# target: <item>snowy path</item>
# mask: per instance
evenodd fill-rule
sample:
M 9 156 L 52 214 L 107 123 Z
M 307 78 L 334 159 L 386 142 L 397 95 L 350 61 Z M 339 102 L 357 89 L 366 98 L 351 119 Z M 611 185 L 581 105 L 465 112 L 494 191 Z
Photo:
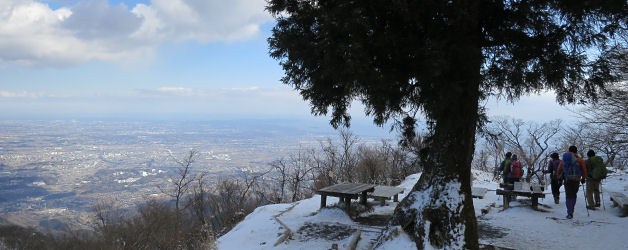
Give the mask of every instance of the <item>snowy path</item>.
M 529 200 L 513 201 L 509 209 L 503 210 L 501 206 L 501 197 L 496 195 L 494 190 L 498 187 L 498 183 L 491 181 L 490 174 L 474 170 L 474 186 L 490 189 L 483 199 L 474 199 L 474 205 L 478 221 L 481 244 L 516 249 L 592 249 L 601 250 L 628 249 L 628 217 L 619 217 L 619 209 L 613 208 L 606 192 L 603 197 L 607 210 L 600 209 L 587 213 L 582 190 L 578 193 L 578 199 L 575 209 L 574 219 L 564 220 L 566 213 L 563 191 L 560 204 L 554 204 L 551 194 L 546 194 L 546 198 L 539 200 L 540 206 L 545 212 L 533 210 L 530 206 Z M 341 249 L 345 249 L 351 241 L 354 232 L 361 231 L 361 238 L 356 249 L 369 249 L 381 230 L 382 226 L 367 226 L 365 221 L 357 222 L 353 220 L 343 211 L 337 208 L 327 208 L 319 211 L 320 196 L 316 196 L 291 204 L 278 204 L 259 207 L 228 233 L 217 240 L 218 249 L 330 249 L 334 243 Z M 612 174 L 604 183 L 603 190 L 628 194 L 628 173 Z M 395 203 L 385 206 L 374 206 L 374 211 L 360 216 L 371 216 L 369 220 L 380 217 L 385 218 L 393 213 Z M 393 244 L 387 244 L 389 249 L 414 249 L 414 243 L 402 232 Z M 408 177 L 400 186 L 406 189 L 401 198 L 408 193 L 421 174 L 417 174 Z M 279 219 L 292 231 L 292 235 L 286 241 L 274 246 L 275 242 L 282 236 L 285 229 L 275 218 Z M 495 204 L 489 212 L 482 216 L 482 210 L 490 206 Z
M 581 186 L 578 196 L 573 219 L 569 220 L 565 219 L 566 212 L 564 191 L 561 187 L 561 199 L 560 204 L 554 204 L 551 193 L 546 194 L 546 198 L 539 201 L 541 208 L 548 212 L 534 211 L 525 199 L 521 202 L 511 202 L 512 208 L 503 210 L 501 206 L 501 198 L 496 195 L 494 191 L 487 193 L 485 201 L 474 199 L 477 212 L 479 210 L 478 205 L 485 207 L 494 202 L 498 205 L 487 214 L 482 216 L 478 212 L 478 224 L 493 230 L 498 229 L 499 233 L 495 234 L 481 235 L 480 243 L 516 249 L 628 249 L 628 217 L 619 217 L 619 210 L 613 207 L 607 193 L 603 194 L 606 208 L 601 207 L 596 210 L 588 210 L 588 216 L 583 192 Z M 626 175 L 611 175 L 604 183 L 603 190 L 616 191 L 626 193 Z M 500 233 L 506 234 L 500 237 Z M 493 191 L 496 186 L 492 186 Z

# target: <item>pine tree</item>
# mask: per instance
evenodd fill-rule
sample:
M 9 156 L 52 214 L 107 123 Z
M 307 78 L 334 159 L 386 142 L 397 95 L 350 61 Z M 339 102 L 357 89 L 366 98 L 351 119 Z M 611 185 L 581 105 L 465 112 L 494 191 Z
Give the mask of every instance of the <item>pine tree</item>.
M 399 121 L 407 138 L 411 139 L 420 114 L 425 116 L 430 132 L 422 164 L 425 170 L 421 178 L 395 211 L 389 233 L 398 226 L 411 235 L 420 249 L 429 245 L 439 248 L 478 248 L 478 235 L 471 194 L 470 169 L 475 140 L 475 133 L 485 119 L 479 101 L 491 95 L 499 95 L 513 101 L 523 95 L 544 90 L 554 90 L 560 103 L 595 101 L 608 83 L 617 82 L 619 74 L 612 65 L 617 57 L 625 56 L 628 8 L 625 0 L 590 1 L 481 0 L 363 1 L 270 0 L 267 8 L 278 21 L 269 40 L 271 56 L 279 61 L 285 72 L 284 83 L 293 86 L 311 105 L 313 115 L 325 115 L 331 110 L 331 123 L 334 127 L 350 124 L 348 108 L 353 100 L 360 100 L 366 107 L 365 113 L 374 117 L 375 124 L 382 125 L 391 119 Z

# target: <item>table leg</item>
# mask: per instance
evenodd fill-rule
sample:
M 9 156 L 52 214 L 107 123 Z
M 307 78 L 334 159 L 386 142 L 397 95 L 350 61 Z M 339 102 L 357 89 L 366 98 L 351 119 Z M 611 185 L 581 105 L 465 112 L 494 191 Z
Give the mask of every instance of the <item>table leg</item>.
M 394 202 L 398 202 L 398 194 L 395 194 L 394 197 Z
M 503 208 L 505 209 L 509 208 L 509 202 L 510 202 L 509 200 L 510 198 L 508 194 L 504 194 L 503 197 Z
M 365 191 L 361 193 L 361 195 L 360 200 L 361 204 L 366 206 L 367 204 L 367 192 Z
M 532 206 L 535 210 L 538 206 L 538 198 L 537 196 L 533 196 L 532 199 Z
M 322 208 L 326 207 L 326 200 L 327 196 L 325 195 L 321 195 L 321 201 L 320 208 Z
M 345 204 L 345 207 L 347 211 L 351 211 L 350 210 L 351 199 L 348 197 L 343 198 L 346 200 L 344 200 Z

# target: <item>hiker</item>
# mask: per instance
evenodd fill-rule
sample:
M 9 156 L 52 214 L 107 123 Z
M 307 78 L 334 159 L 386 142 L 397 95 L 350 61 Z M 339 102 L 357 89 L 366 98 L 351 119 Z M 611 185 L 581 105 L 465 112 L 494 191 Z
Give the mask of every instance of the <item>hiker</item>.
M 550 173 L 551 183 L 551 188 L 555 203 L 555 204 L 559 204 L 560 199 L 559 201 L 560 192 L 559 190 L 562 185 L 562 179 L 558 174 L 558 168 L 561 163 L 558 153 L 555 152 L 550 155 L 550 161 L 546 170 L 543 171 L 544 174 Z
M 508 177 L 510 173 L 510 164 L 512 160 L 511 158 L 512 154 L 511 152 L 507 152 L 505 155 L 506 158 L 501 162 L 499 167 L 498 172 L 501 172 L 502 174 L 503 183 L 508 183 Z
M 601 179 L 605 178 L 606 172 L 603 177 L 600 173 L 601 168 L 605 168 L 603 160 L 600 156 L 596 156 L 594 150 L 589 150 L 587 153 L 588 159 L 585 161 L 587 174 L 586 188 L 587 208 L 594 210 L 596 207 L 600 207 L 600 187 Z
M 558 175 L 564 177 L 564 183 L 566 195 L 566 202 L 567 214 L 566 218 L 569 219 L 573 218 L 574 207 L 576 203 L 577 195 L 580 183 L 585 184 L 587 175 L 587 171 L 585 163 L 582 158 L 577 156 L 577 146 L 570 146 L 569 151 L 563 154 L 562 158 L 562 162 L 560 162 L 558 169 Z
M 514 184 L 514 182 L 519 182 L 521 177 L 523 176 L 523 169 L 521 164 L 519 160 L 518 162 L 518 158 L 517 155 L 512 155 L 512 161 L 510 165 L 510 178 L 509 183 Z

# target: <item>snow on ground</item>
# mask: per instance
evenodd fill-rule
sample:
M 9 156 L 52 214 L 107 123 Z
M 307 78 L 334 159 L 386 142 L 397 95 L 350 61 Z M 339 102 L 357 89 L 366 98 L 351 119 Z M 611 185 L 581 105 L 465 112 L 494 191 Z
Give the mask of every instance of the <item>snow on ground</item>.
M 628 249 L 628 217 L 619 217 L 619 209 L 612 207 L 607 191 L 621 192 L 628 195 L 628 173 L 620 171 L 611 174 L 603 183 L 603 196 L 605 208 L 587 212 L 582 189 L 578 194 L 578 200 L 575 208 L 574 219 L 567 220 L 563 188 L 560 203 L 555 205 L 548 186 L 546 193 L 546 198 L 539 200 L 539 207 L 546 212 L 531 209 L 529 199 L 521 198 L 510 203 L 511 208 L 502 210 L 502 197 L 496 195 L 495 190 L 499 185 L 492 177 L 492 173 L 473 170 L 474 186 L 488 188 L 488 192 L 483 199 L 474 199 L 474 205 L 478 221 L 481 244 L 516 249 Z M 383 227 L 381 221 L 377 223 L 372 221 L 386 219 L 393 213 L 396 203 L 387 200 L 386 206 L 380 206 L 378 202 L 368 200 L 375 208 L 371 211 L 363 213 L 355 221 L 342 210 L 331 205 L 339 200 L 334 197 L 328 197 L 327 208 L 319 210 L 321 196 L 315 195 L 314 197 L 291 204 L 278 204 L 259 207 L 228 233 L 218 239 L 218 249 L 330 249 L 334 243 L 341 249 L 347 249 L 357 230 L 362 233 L 356 249 L 370 249 Z M 381 249 L 414 249 L 414 244 L 408 235 L 400 230 L 399 234 L 394 241 L 387 241 Z M 401 200 L 407 195 L 421 174 L 410 175 L 400 186 L 406 190 L 399 198 Z M 278 220 L 287 225 L 292 234 L 285 242 L 274 245 L 287 230 L 280 224 Z M 481 213 L 490 208 L 486 214 Z
M 602 192 L 604 207 L 587 212 L 584 194 L 581 186 L 578 195 L 574 213 L 574 218 L 570 220 L 566 219 L 565 192 L 561 187 L 560 204 L 554 204 L 552 195 L 549 186 L 545 192 L 547 198 L 539 200 L 539 208 L 547 212 L 536 211 L 531 209 L 529 199 L 521 198 L 510 203 L 511 208 L 503 210 L 502 205 L 502 197 L 496 195 L 494 191 L 498 184 L 493 182 L 485 184 L 490 190 L 484 199 L 473 199 L 480 230 L 480 243 L 516 249 L 628 249 L 628 217 L 619 217 L 620 213 L 618 208 L 613 208 L 607 191 L 621 192 L 628 195 L 628 189 L 626 180 L 627 176 L 625 172 L 621 172 L 610 175 L 602 184 Z M 482 216 L 478 211 L 479 207 L 485 207 L 493 202 L 497 205 L 487 214 Z

